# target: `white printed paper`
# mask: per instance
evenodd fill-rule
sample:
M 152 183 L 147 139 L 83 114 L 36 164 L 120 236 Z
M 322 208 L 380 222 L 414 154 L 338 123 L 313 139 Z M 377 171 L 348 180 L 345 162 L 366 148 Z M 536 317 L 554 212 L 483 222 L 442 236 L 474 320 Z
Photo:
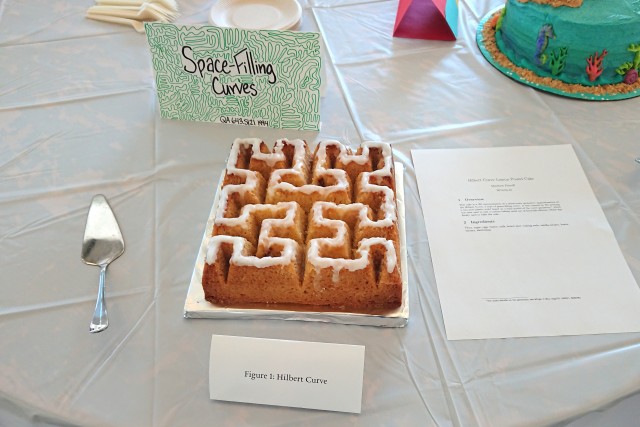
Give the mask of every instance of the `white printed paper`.
M 636 332 L 640 331 L 640 291 L 622 255 L 614 235 L 570 145 L 498 148 L 413 150 L 412 154 L 447 336 L 449 340 Z
M 361 346 L 340 344 L 267 339 L 218 335 L 213 335 L 211 345 L 209 379 L 210 399 L 345 412 L 360 413 L 361 406 L 365 347 Z

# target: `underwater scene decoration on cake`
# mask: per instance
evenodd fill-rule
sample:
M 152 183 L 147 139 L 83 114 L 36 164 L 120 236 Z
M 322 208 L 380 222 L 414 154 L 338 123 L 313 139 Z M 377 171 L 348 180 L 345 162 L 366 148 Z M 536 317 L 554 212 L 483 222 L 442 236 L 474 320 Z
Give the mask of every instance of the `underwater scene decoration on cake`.
M 481 51 L 489 62 L 509 77 L 533 87 L 560 95 L 591 100 L 610 100 L 631 98 L 640 95 L 640 82 L 637 75 L 640 70 L 640 0 L 507 0 L 505 5 L 485 16 L 478 27 L 477 40 Z

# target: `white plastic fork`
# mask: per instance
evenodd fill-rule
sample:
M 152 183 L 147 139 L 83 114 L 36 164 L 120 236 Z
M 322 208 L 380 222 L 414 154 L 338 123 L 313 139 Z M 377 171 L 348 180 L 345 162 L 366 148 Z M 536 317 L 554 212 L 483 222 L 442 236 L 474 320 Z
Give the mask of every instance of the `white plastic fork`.
M 132 26 L 136 31 L 140 33 L 144 33 L 145 31 L 143 22 L 132 19 L 125 18 L 106 15 L 87 13 L 86 17 L 90 19 L 106 22 L 119 24 L 128 25 Z
M 141 21 L 152 21 L 169 22 L 174 20 L 177 14 L 161 6 L 158 6 L 150 3 L 146 3 L 140 7 L 132 6 L 105 6 L 101 5 L 90 7 L 87 13 L 94 15 L 107 15 Z
M 137 6 L 139 7 L 146 3 L 158 5 L 175 12 L 178 12 L 179 8 L 176 0 L 96 0 L 96 5 L 121 6 Z

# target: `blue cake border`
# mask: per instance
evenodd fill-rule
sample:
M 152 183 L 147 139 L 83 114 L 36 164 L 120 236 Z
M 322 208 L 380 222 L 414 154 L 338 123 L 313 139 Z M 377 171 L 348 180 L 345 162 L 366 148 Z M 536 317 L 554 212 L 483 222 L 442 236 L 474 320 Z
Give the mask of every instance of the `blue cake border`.
M 503 5 L 492 10 L 483 17 L 478 26 L 476 32 L 476 41 L 481 53 L 489 63 L 506 76 L 518 82 L 537 89 L 557 95 L 569 98 L 596 101 L 608 101 L 629 99 L 640 96 L 640 89 L 624 93 L 608 94 L 603 95 L 586 92 L 568 92 L 536 82 L 533 82 L 523 77 L 512 69 L 502 66 L 492 55 L 486 47 L 483 31 L 488 20 L 496 13 L 505 7 Z

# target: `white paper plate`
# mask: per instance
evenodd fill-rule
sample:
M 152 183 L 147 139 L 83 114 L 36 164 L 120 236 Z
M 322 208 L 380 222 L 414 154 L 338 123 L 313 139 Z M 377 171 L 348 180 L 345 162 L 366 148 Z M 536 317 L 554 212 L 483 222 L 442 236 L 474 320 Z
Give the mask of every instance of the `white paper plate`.
M 403 289 L 401 306 L 395 309 L 377 309 L 367 313 L 360 313 L 344 311 L 308 311 L 309 307 L 283 304 L 255 304 L 249 307 L 225 307 L 216 305 L 205 300 L 202 285 L 202 276 L 209 237 L 212 233 L 214 220 L 224 175 L 224 169 L 221 175 L 214 201 L 197 257 L 186 298 L 184 309 L 184 318 L 239 319 L 285 320 L 309 321 L 384 327 L 404 327 L 408 321 L 409 311 L 408 268 L 406 246 L 406 238 L 404 200 L 404 185 L 403 180 L 404 168 L 401 163 L 395 162 L 396 186 L 396 197 L 398 212 L 398 220 L 400 243 L 400 260 Z
M 294 27 L 300 20 L 302 11 L 301 7 L 296 0 L 219 0 L 212 8 L 210 12 L 210 22 L 214 25 L 224 27 L 232 27 L 245 29 L 268 30 L 285 30 Z

